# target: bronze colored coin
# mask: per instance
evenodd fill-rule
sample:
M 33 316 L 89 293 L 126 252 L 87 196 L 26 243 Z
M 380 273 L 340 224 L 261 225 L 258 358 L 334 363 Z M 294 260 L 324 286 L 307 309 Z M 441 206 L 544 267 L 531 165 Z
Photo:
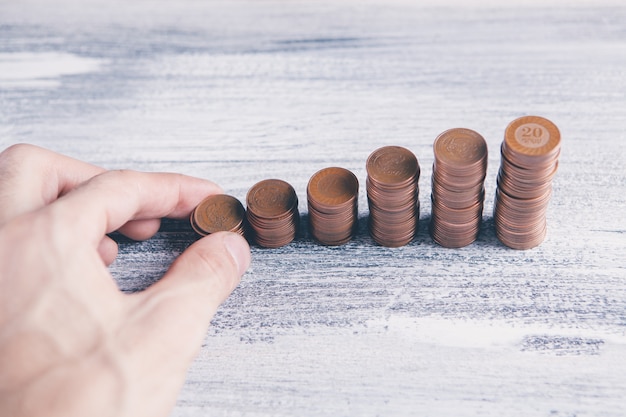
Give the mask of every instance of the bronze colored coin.
M 484 182 L 487 166 L 487 146 L 483 137 L 475 131 L 460 128 L 445 131 L 436 138 L 433 147 L 435 155 L 435 160 L 433 164 L 431 206 L 431 222 L 429 227 L 431 236 L 435 242 L 442 246 L 450 248 L 457 248 L 465 246 L 471 243 L 476 239 L 481 224 L 484 196 Z
M 552 189 L 552 183 L 548 182 L 536 185 L 522 184 L 513 181 L 501 172 L 497 178 L 497 187 L 511 197 L 522 200 L 528 200 L 537 198 L 544 195 Z
M 350 240 L 356 228 L 358 216 L 358 180 L 353 173 L 343 168 L 331 167 L 320 170 L 311 177 L 307 187 L 307 200 L 309 211 L 309 228 L 312 235 L 317 241 L 325 245 L 333 246 L 343 244 Z
M 448 129 L 442 133 L 435 139 L 433 147 L 436 160 L 453 172 L 464 172 L 469 169 L 486 163 L 487 155 L 487 145 L 483 137 L 478 133 L 470 129 L 460 128 Z
M 506 154 L 510 156 L 511 161 L 515 163 L 519 166 L 531 166 L 538 161 L 553 159 L 559 153 L 561 138 L 560 133 L 556 125 L 547 119 L 537 116 L 524 116 L 513 121 L 506 127 L 503 147 Z
M 441 219 L 443 221 L 454 224 L 465 224 L 478 221 L 482 218 L 483 202 L 479 201 L 472 206 L 459 209 L 450 208 L 441 204 L 435 199 L 431 199 L 432 203 L 432 217 Z
M 311 234 L 316 240 L 325 245 L 333 246 L 343 244 L 350 240 L 356 228 L 357 222 L 357 213 L 353 210 L 330 217 L 326 213 L 321 213 L 313 209 L 309 208 L 309 226 Z
M 494 203 L 494 220 L 497 236 L 503 244 L 515 249 L 527 249 L 538 245 L 546 236 L 546 214 L 552 188 L 552 180 L 557 170 L 560 151 L 560 133 L 555 125 L 547 119 L 535 116 L 528 116 L 513 120 L 506 129 L 504 140 L 501 147 L 501 166 L 498 174 L 496 196 Z
M 391 187 L 398 186 L 404 186 L 407 182 L 411 182 L 415 177 L 419 175 L 420 168 L 417 159 L 413 153 L 407 149 L 399 146 L 385 146 L 374 151 L 368 158 L 366 164 L 366 170 L 371 181 L 377 184 L 387 185 Z
M 256 216 L 264 218 L 274 218 L 286 215 L 297 203 L 297 197 L 295 191 L 291 185 L 284 181 L 277 179 L 270 179 L 261 181 L 256 184 L 248 191 L 246 201 L 248 210 L 254 213 Z
M 501 157 L 501 163 L 500 170 L 504 172 L 519 182 L 526 183 L 531 182 L 533 183 L 551 181 L 556 173 L 558 166 L 558 155 L 553 159 L 535 164 L 531 166 L 523 167 L 518 166 L 508 159 L 509 157 L 503 153 Z
M 513 249 L 522 250 L 527 250 L 540 245 L 545 238 L 547 229 L 544 222 L 542 226 L 531 232 L 517 232 L 511 231 L 504 227 L 496 228 L 496 235 L 503 244 Z
M 243 232 L 243 224 L 245 213 L 243 206 L 239 200 L 229 195 L 221 194 L 209 196 L 199 203 L 192 213 L 190 218 L 191 224 L 195 231 L 202 236 L 220 231 L 231 231 L 241 233 Z
M 383 192 L 372 186 L 367 186 L 367 191 L 368 201 L 370 205 L 374 205 L 389 211 L 399 211 L 404 210 L 408 207 L 414 205 L 418 199 L 418 195 L 417 184 L 412 184 L 404 189 L 399 189 L 394 192 L 389 192 L 387 191 Z M 365 183 L 369 183 L 368 179 Z
M 315 206 L 321 211 L 325 208 L 332 209 L 338 206 L 341 206 L 354 200 L 358 195 L 358 181 L 355 175 L 351 172 L 343 168 L 335 167 L 329 167 L 319 171 L 311 177 L 307 187 L 307 193 L 310 200 L 315 202 Z
M 419 217 L 419 195 L 418 184 L 420 169 L 415 155 L 405 148 L 393 146 L 376 149 L 369 157 L 366 166 L 368 176 L 366 182 L 366 187 L 370 214 L 368 223 L 371 236 L 378 243 L 383 246 L 394 247 L 402 246 L 410 242 L 416 234 Z
M 486 175 L 486 165 L 478 171 L 461 175 L 452 175 L 445 169 L 440 167 L 436 164 L 433 164 L 433 170 L 432 181 L 437 183 L 447 190 L 452 191 L 463 191 L 473 187 L 482 186 Z
M 299 223 L 298 199 L 293 187 L 284 181 L 275 179 L 261 181 L 253 186 L 247 193 L 247 210 L 246 215 L 253 239 L 258 245 L 268 248 L 278 248 L 291 242 L 297 234 Z
M 402 225 L 395 229 L 389 229 L 388 226 L 380 227 L 375 223 L 374 218 L 370 217 L 369 226 L 370 234 L 375 241 L 382 246 L 391 247 L 401 247 L 411 242 L 415 236 L 418 223 L 417 219 Z
M 444 247 L 451 248 L 459 248 L 470 244 L 477 238 L 480 228 L 482 216 L 477 216 L 473 219 L 467 222 L 460 222 L 460 219 L 454 219 L 450 222 L 438 217 L 435 210 L 431 218 L 430 229 L 431 236 L 435 242 Z

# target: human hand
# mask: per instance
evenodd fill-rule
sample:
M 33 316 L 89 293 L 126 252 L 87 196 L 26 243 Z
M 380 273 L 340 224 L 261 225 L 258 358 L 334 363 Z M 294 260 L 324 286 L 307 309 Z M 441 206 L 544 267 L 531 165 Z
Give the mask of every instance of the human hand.
M 120 293 L 106 266 L 117 256 L 117 244 L 105 235 L 117 229 L 133 239 L 145 239 L 157 232 L 160 217 L 185 218 L 205 195 L 221 192 L 215 183 L 175 174 L 151 174 L 128 171 L 109 171 L 29 145 L 16 145 L 0 154 L 0 416 L 21 416 L 167 416 L 174 404 L 188 366 L 199 349 L 209 323 L 217 308 L 235 288 L 250 262 L 249 248 L 244 239 L 234 233 L 216 233 L 194 243 L 176 259 L 162 279 L 143 292 L 131 294 Z

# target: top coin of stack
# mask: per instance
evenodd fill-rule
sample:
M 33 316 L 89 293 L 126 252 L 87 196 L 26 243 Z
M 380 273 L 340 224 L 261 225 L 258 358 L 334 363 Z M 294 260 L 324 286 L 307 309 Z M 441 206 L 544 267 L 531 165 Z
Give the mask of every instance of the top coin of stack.
M 410 151 L 400 146 L 387 146 L 378 149 L 371 153 L 366 162 L 367 177 L 366 186 L 370 214 L 369 219 L 369 225 L 370 233 L 375 241 L 381 245 L 391 247 L 398 247 L 408 244 L 415 236 L 417 229 L 419 214 L 418 183 L 420 169 L 416 156 Z
M 335 167 L 329 167 L 319 171 L 312 176 L 307 187 L 307 198 L 309 213 L 309 224 L 311 233 L 320 243 L 331 246 L 340 245 L 346 243 L 351 239 L 357 224 L 358 214 L 358 180 L 352 172 L 343 168 Z
M 222 194 L 218 194 L 209 196 L 200 202 L 192 212 L 190 216 L 190 223 L 195 232 L 203 236 L 220 231 L 228 231 L 237 233 L 244 236 L 245 232 L 245 211 L 240 201 L 233 196 Z
M 450 248 L 457 248 L 465 246 L 473 242 L 477 237 L 481 224 L 484 196 L 484 180 L 486 175 L 488 151 L 486 142 L 482 136 L 473 130 L 460 128 L 455 128 L 443 132 L 436 138 L 433 146 L 435 158 L 433 166 L 432 187 L 432 214 L 430 228 L 432 238 L 442 246 Z
M 278 179 L 269 179 L 258 182 L 248 191 L 246 200 L 247 208 L 247 218 L 254 240 L 258 245 L 268 248 L 278 248 L 291 242 L 296 236 L 299 223 L 298 200 L 296 193 L 292 186 L 286 182 Z
M 501 164 L 498 176 L 494 215 L 497 236 L 505 245 L 515 249 L 527 249 L 537 246 L 544 240 L 546 232 L 546 213 L 552 189 L 552 180 L 557 170 L 561 139 L 559 130 L 550 120 L 536 116 L 525 116 L 515 120 L 507 126 L 501 149 Z

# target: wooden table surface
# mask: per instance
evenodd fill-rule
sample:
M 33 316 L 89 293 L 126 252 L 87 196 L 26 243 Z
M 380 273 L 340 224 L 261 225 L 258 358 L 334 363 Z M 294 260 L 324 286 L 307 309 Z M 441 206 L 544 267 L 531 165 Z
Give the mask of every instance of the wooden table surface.
M 30 142 L 109 168 L 180 172 L 214 180 L 243 201 L 251 185 L 267 177 L 290 181 L 300 197 L 303 234 L 289 246 L 272 250 L 253 247 L 253 264 L 237 290 L 218 312 L 171 416 L 361 416 L 388 415 L 469 416 L 626 416 L 626 7 L 616 2 L 498 2 L 372 1 L 101 1 L 0 1 L 0 145 Z M 541 115 L 554 121 L 562 132 L 562 152 L 548 214 L 548 236 L 541 246 L 524 252 L 505 248 L 495 237 L 492 210 L 504 128 L 512 119 L 529 114 Z M 451 127 L 467 127 L 482 133 L 490 148 L 482 233 L 476 243 L 461 249 L 439 248 L 428 235 L 434 137 Z M 411 149 L 419 159 L 421 215 L 418 236 L 410 245 L 394 249 L 377 246 L 366 232 L 365 159 L 382 145 L 399 145 Z M 360 229 L 355 239 L 343 247 L 321 247 L 307 233 L 306 183 L 314 172 L 330 165 L 351 169 L 360 180 Z M 120 255 L 110 270 L 124 292 L 139 291 L 159 279 L 171 261 L 195 239 L 187 222 L 167 221 L 157 236 L 147 242 L 120 241 Z

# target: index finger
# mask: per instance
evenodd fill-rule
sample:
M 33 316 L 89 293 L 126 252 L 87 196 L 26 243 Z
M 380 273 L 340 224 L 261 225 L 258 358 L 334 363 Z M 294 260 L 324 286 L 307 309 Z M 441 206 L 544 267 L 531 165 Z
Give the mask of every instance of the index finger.
M 136 220 L 156 219 L 164 217 L 177 218 L 187 217 L 196 205 L 208 195 L 222 193 L 221 188 L 213 182 L 180 174 L 166 173 L 145 173 L 127 170 L 109 171 L 94 177 L 47 207 L 54 212 L 55 218 L 60 220 L 67 230 L 73 231 L 72 235 L 81 236 L 97 244 L 105 234 L 116 230 L 129 221 Z
M 0 225 L 6 223 L 21 214 L 33 211 L 45 206 L 73 189 L 81 183 L 104 171 L 104 169 L 33 145 L 25 144 L 15 144 L 0 153 L 0 218 Z

